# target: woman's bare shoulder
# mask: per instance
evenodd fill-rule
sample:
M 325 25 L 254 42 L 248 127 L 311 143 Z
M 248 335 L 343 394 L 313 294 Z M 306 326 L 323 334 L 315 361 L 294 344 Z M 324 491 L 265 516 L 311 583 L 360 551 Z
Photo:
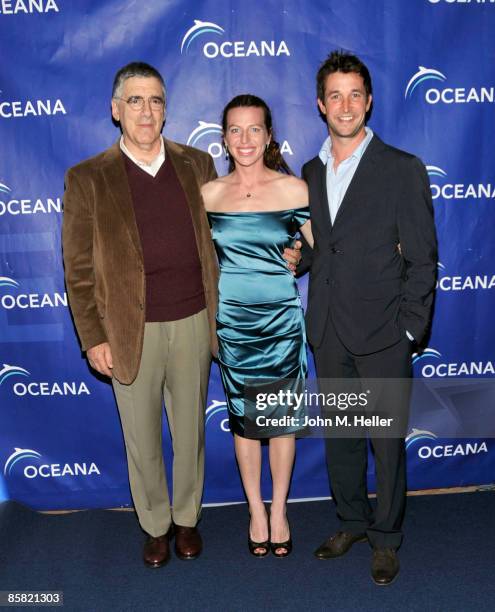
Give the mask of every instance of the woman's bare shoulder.
M 293 203 L 295 207 L 303 207 L 308 205 L 308 190 L 307 185 L 304 181 L 293 175 L 285 175 L 282 182 L 281 180 L 280 186 L 284 193 Z
M 230 175 L 220 177 L 201 186 L 201 192 L 206 210 L 214 211 L 217 207 L 219 202 L 223 201 L 226 190 L 228 190 L 231 183 Z
M 201 190 L 202 194 L 208 194 L 215 193 L 219 190 L 224 189 L 227 184 L 228 186 L 229 180 L 229 175 L 227 175 L 208 182 L 201 186 Z

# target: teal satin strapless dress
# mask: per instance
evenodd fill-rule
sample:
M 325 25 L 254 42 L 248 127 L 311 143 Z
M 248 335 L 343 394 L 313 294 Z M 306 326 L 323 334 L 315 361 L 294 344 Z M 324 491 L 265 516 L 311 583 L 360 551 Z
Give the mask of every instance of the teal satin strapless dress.
M 246 387 L 275 392 L 281 389 L 302 390 L 307 371 L 306 343 L 303 312 L 295 279 L 282 256 L 284 248 L 292 245 L 299 229 L 309 218 L 309 207 L 288 210 L 257 212 L 208 212 L 220 268 L 219 303 L 217 317 L 217 331 L 219 343 L 219 364 L 226 393 L 231 431 L 246 437 L 270 437 L 301 430 L 302 411 L 298 411 L 299 420 L 273 429 L 253 426 L 253 418 L 262 413 L 246 396 Z M 284 404 L 265 408 L 262 412 L 266 423 L 273 423 L 273 417 L 285 416 L 288 407 Z M 247 422 L 252 426 L 248 433 Z

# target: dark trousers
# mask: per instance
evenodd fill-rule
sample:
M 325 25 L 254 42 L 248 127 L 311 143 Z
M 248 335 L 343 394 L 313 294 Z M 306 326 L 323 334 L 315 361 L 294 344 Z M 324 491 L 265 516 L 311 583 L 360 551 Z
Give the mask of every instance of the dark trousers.
M 399 548 L 402 538 L 401 527 L 405 508 L 406 490 L 406 463 L 404 437 L 374 437 L 372 428 L 369 434 L 351 438 L 331 437 L 326 439 L 327 466 L 331 488 L 342 530 L 354 533 L 366 533 L 373 548 Z M 409 380 L 411 376 L 411 343 L 406 337 L 396 344 L 376 353 L 357 356 L 349 352 L 340 340 L 329 316 L 323 343 L 314 350 L 317 374 L 321 385 L 325 385 L 324 379 L 332 378 L 359 379 L 406 379 L 406 383 L 402 385 L 400 396 L 392 402 L 402 420 L 407 420 L 410 390 Z M 376 469 L 376 510 L 372 509 L 367 493 L 367 482 L 368 436 L 374 452 Z M 372 409 L 375 414 L 380 412 L 382 407 L 379 401 Z M 387 401 L 386 411 L 390 412 L 391 401 Z M 384 382 L 385 391 L 390 387 Z

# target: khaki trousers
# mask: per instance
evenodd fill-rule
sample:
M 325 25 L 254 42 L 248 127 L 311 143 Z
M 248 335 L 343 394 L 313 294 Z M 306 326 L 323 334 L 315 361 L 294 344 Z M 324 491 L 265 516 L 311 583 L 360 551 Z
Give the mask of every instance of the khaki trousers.
M 210 363 L 209 334 L 206 310 L 178 321 L 145 323 L 144 342 L 138 376 L 131 385 L 123 385 L 113 378 L 113 386 L 123 429 L 128 465 L 131 493 L 141 527 L 152 536 L 157 537 L 167 532 L 172 522 L 185 526 L 195 526 L 200 514 L 204 475 L 204 418 Z M 173 447 L 173 511 L 171 508 L 163 459 L 162 430 L 163 400 L 164 400 Z

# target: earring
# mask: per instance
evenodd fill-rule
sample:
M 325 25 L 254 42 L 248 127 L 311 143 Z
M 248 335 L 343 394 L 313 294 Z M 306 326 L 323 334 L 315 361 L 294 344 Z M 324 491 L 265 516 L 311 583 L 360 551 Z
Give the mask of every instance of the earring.
M 225 160 L 229 160 L 229 152 L 227 147 L 224 143 L 223 149 L 224 147 L 225 156 Z

